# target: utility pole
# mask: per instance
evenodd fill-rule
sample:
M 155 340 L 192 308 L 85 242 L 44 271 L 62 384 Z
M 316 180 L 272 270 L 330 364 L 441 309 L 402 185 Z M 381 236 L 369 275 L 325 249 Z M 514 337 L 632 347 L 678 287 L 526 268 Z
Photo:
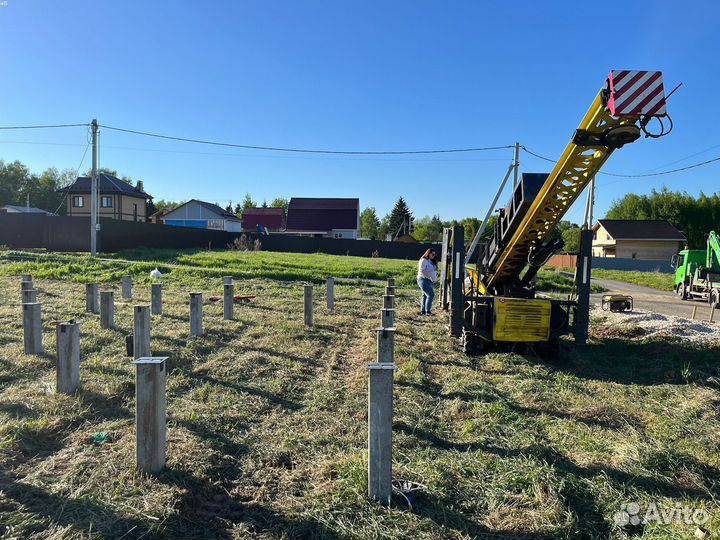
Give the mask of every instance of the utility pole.
M 593 212 L 595 197 L 595 177 L 593 177 L 590 183 L 590 187 L 588 195 L 588 205 L 586 218 L 587 228 L 592 230 L 593 224 Z
M 514 166 L 513 187 L 513 191 L 517 187 L 518 183 L 519 167 L 519 156 L 520 146 L 519 142 L 515 142 L 514 159 Z
M 90 248 L 92 258 L 96 257 L 97 247 L 98 201 L 98 126 L 96 118 L 91 121 L 92 139 L 92 169 L 91 178 L 90 225 L 91 229 L 90 234 Z

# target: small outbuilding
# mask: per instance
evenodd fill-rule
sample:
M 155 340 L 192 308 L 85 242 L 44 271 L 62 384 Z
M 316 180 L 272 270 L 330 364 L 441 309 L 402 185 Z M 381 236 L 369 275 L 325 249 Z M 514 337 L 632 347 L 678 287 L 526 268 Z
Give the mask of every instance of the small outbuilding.
M 57 215 L 57 214 L 38 208 L 26 206 L 12 205 L 4 205 L 0 207 L 0 213 L 13 213 L 36 214 L 40 214 L 44 215 L 53 216 Z
M 667 220 L 617 220 L 601 219 L 593 226 L 592 256 L 601 258 L 605 257 L 650 260 L 660 260 L 667 261 L 676 254 L 686 241 L 686 237 Z

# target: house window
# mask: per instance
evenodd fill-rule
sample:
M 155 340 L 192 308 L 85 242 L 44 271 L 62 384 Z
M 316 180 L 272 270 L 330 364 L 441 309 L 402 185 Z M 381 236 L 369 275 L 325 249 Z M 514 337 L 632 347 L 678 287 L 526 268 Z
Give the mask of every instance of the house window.
M 81 208 L 84 207 L 84 197 L 82 196 L 73 196 L 72 201 L 72 206 L 77 208 Z
M 101 199 L 101 207 L 104 208 L 111 208 L 112 206 L 112 197 L 108 196 L 102 196 Z
M 597 231 L 593 231 L 593 240 L 597 240 Z
M 133 203 L 133 220 L 136 221 L 137 221 L 138 217 L 138 207 L 136 203 Z

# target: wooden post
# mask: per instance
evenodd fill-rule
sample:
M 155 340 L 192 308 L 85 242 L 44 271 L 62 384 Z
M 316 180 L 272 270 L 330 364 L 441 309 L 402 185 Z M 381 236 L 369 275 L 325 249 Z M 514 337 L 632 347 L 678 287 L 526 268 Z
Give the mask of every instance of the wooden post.
M 122 276 L 121 280 L 122 298 L 125 300 L 132 300 L 132 283 L 130 275 L 126 275 Z
M 161 315 L 163 311 L 162 290 L 162 283 L 152 283 L 151 286 L 151 315 Z
M 104 329 L 110 329 L 114 328 L 114 294 L 112 290 L 100 292 L 100 326 Z
M 97 283 L 86 283 L 86 312 L 97 313 L 99 312 L 99 304 L 98 293 L 99 289 Z
M 22 305 L 23 313 L 24 347 L 24 351 L 26 355 L 43 355 L 41 315 L 41 304 L 36 302 L 34 303 L 27 303 Z
M 231 285 L 234 283 L 233 278 L 232 276 L 224 276 L 223 279 L 223 285 Z
M 387 294 L 383 296 L 383 308 L 386 309 L 394 309 L 394 296 L 392 295 L 387 295 Z
M 79 324 L 73 321 L 61 322 L 56 325 L 57 358 L 56 377 L 56 393 L 73 394 L 79 386 L 80 376 L 80 329 Z
M 24 282 L 32 282 L 33 280 L 31 275 L 27 274 L 28 275 L 22 275 L 21 281 Z
M 234 286 L 232 283 L 228 284 L 224 284 L 223 307 L 223 314 L 225 320 L 233 320 L 234 316 Z
M 195 292 L 190 294 L 190 333 L 194 336 L 199 336 L 203 334 L 203 297 L 201 292 Z
M 306 326 L 311 327 L 313 326 L 313 285 L 304 285 L 304 321 Z
M 138 468 L 148 473 L 158 473 L 165 467 L 166 455 L 166 363 L 167 357 L 143 357 L 135 360 L 136 370 L 136 458 Z
M 37 303 L 37 291 L 34 289 L 25 289 L 21 291 L 22 299 L 22 304 L 29 303 Z
M 327 309 L 331 311 L 334 310 L 334 277 L 328 277 L 326 281 L 327 306 Z
M 150 313 L 149 306 L 145 305 L 138 305 L 134 307 L 134 323 L 133 346 L 133 356 L 135 360 L 145 357 L 151 357 L 150 336 Z
M 394 328 L 394 319 L 395 309 L 383 308 L 381 311 L 381 328 Z
M 391 277 L 390 277 L 388 278 L 387 279 L 387 286 L 390 287 L 395 287 L 395 278 Z
M 695 320 L 696 317 L 697 305 L 694 305 L 692 311 L 691 319 L 694 320 Z
M 385 295 L 395 296 L 395 287 L 393 286 L 386 286 L 385 291 Z
M 393 407 L 393 375 L 395 367 L 395 363 L 368 363 L 369 377 L 368 392 L 369 396 L 368 403 L 368 493 L 370 498 L 384 505 L 389 505 L 392 491 L 392 429 Z

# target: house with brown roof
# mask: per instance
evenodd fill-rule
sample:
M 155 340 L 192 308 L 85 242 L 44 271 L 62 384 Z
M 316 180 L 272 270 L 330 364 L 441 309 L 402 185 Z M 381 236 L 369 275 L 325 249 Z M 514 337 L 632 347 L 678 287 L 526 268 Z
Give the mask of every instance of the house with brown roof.
M 608 257 L 649 260 L 662 260 L 667 261 L 676 254 L 686 241 L 686 237 L 667 220 L 615 220 L 601 219 L 594 225 L 593 230 L 592 253 L 593 257 Z
M 356 239 L 359 235 L 360 223 L 359 225 L 360 207 L 359 198 L 308 198 L 292 197 L 289 204 L 287 220 L 287 233 L 292 234 L 338 238 Z
M 138 181 L 135 186 L 106 173 L 99 173 L 98 178 L 98 217 L 130 221 L 147 221 L 146 204 L 153 197 L 144 191 L 143 181 Z M 91 210 L 91 177 L 78 177 L 74 183 L 58 191 L 66 194 L 66 208 L 68 216 L 74 216 L 89 217 Z
M 284 208 L 267 208 L 259 207 L 257 208 L 247 208 L 243 210 L 242 217 L 242 226 L 243 230 L 249 230 L 256 231 L 258 227 L 272 231 L 277 231 L 284 228 L 286 219 Z

